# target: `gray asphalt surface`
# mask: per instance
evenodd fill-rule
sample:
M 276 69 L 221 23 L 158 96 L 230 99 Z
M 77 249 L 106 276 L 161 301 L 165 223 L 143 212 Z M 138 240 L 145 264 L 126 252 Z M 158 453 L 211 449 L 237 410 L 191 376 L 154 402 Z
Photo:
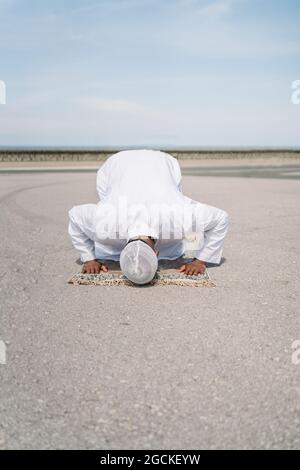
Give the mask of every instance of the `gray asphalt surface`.
M 298 179 L 300 179 L 300 165 L 287 165 L 263 167 L 245 166 L 237 165 L 239 166 L 232 166 L 229 168 L 225 166 L 211 167 L 196 167 L 191 166 L 188 168 L 183 168 L 183 175 L 205 176 L 236 177 L 259 178 Z
M 229 167 L 218 164 L 218 166 L 209 166 L 189 165 L 182 168 L 183 175 L 198 176 L 209 176 L 232 177 L 262 178 L 295 179 L 300 179 L 300 165 L 295 164 L 283 165 L 257 166 L 252 165 L 250 166 L 240 164 L 236 166 L 232 165 Z M 17 168 L 13 167 L 0 168 L 0 174 L 35 173 L 95 173 L 95 167 L 81 167 L 69 165 L 70 166 L 65 168 L 61 167 L 56 168 L 44 166 L 43 168 L 39 167 L 34 168 L 26 167 Z
M 0 448 L 130 448 L 188 449 L 207 448 L 300 448 L 300 366 L 292 363 L 292 342 L 300 337 L 299 306 L 299 212 L 300 186 L 298 180 L 205 176 L 184 176 L 184 190 L 190 197 L 226 209 L 232 221 L 224 251 L 225 261 L 220 267 L 210 268 L 210 274 L 217 284 L 217 288 L 148 287 L 144 288 L 73 286 L 66 283 L 67 279 L 80 268 L 76 263 L 77 256 L 67 236 L 67 210 L 76 204 L 96 201 L 95 176 L 91 173 L 0 174 L 1 243 L 0 248 L 1 311 L 0 338 L 7 346 L 7 363 L 0 366 Z

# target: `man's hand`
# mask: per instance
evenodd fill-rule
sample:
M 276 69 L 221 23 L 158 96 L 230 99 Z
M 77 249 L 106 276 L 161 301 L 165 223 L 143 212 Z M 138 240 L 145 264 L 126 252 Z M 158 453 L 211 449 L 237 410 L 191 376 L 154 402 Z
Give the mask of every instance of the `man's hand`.
M 102 271 L 107 272 L 108 270 L 107 266 L 99 261 L 95 260 L 91 260 L 84 263 L 82 270 L 82 273 L 93 274 L 97 274 L 101 272 Z
M 181 272 L 187 275 L 195 275 L 202 274 L 205 272 L 206 266 L 205 262 L 197 259 L 195 259 L 191 262 L 183 265 L 179 268 L 179 272 Z

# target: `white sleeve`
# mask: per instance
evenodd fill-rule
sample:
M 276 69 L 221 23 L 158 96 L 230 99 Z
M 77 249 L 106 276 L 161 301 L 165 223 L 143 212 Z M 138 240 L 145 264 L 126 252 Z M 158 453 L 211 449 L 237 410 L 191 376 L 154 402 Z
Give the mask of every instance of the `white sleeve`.
M 198 230 L 203 230 L 204 236 L 204 244 L 203 241 L 203 237 L 199 237 L 200 242 L 198 247 L 196 247 L 195 254 L 195 258 L 207 262 L 216 264 L 220 263 L 223 251 L 223 246 L 225 237 L 228 230 L 229 222 L 229 218 L 227 212 L 223 210 L 191 200 L 189 201 L 194 204 L 193 216 L 195 219 L 195 224 Z M 185 200 L 190 199 L 185 197 Z
M 69 223 L 68 232 L 71 238 L 74 248 L 79 252 L 80 256 L 82 262 L 90 261 L 95 259 L 95 235 L 93 227 L 94 223 L 94 218 L 96 206 L 95 204 L 83 204 L 85 205 L 74 206 L 69 212 Z

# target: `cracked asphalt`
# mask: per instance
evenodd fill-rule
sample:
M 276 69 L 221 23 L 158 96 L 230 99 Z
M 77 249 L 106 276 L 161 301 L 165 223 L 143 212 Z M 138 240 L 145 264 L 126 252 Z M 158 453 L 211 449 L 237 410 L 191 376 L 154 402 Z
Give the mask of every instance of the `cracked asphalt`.
M 221 266 L 208 269 L 217 288 L 160 287 L 143 288 L 76 286 L 67 284 L 67 279 L 80 268 L 67 234 L 67 210 L 75 204 L 96 201 L 94 172 L 60 173 L 0 173 L 1 262 L 0 266 L 1 302 L 0 338 L 6 345 L 6 364 L 0 364 L 0 448 L 9 449 L 74 449 L 216 449 L 242 448 L 275 449 L 300 448 L 300 365 L 292 362 L 292 342 L 300 337 L 299 304 L 299 266 L 300 186 L 297 178 L 255 177 L 249 178 L 233 175 L 201 175 L 189 168 L 184 177 L 184 192 L 197 200 L 221 207 L 230 214 L 231 224 L 224 252 L 225 261 Z

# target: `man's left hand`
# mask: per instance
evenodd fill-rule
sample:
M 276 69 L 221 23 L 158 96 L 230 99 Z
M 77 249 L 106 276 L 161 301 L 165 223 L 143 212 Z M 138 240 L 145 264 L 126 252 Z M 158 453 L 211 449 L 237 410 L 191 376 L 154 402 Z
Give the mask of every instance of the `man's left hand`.
M 202 274 L 205 272 L 206 266 L 205 262 L 197 259 L 195 259 L 191 262 L 183 265 L 179 268 L 179 272 L 181 272 L 187 275 L 195 275 Z

